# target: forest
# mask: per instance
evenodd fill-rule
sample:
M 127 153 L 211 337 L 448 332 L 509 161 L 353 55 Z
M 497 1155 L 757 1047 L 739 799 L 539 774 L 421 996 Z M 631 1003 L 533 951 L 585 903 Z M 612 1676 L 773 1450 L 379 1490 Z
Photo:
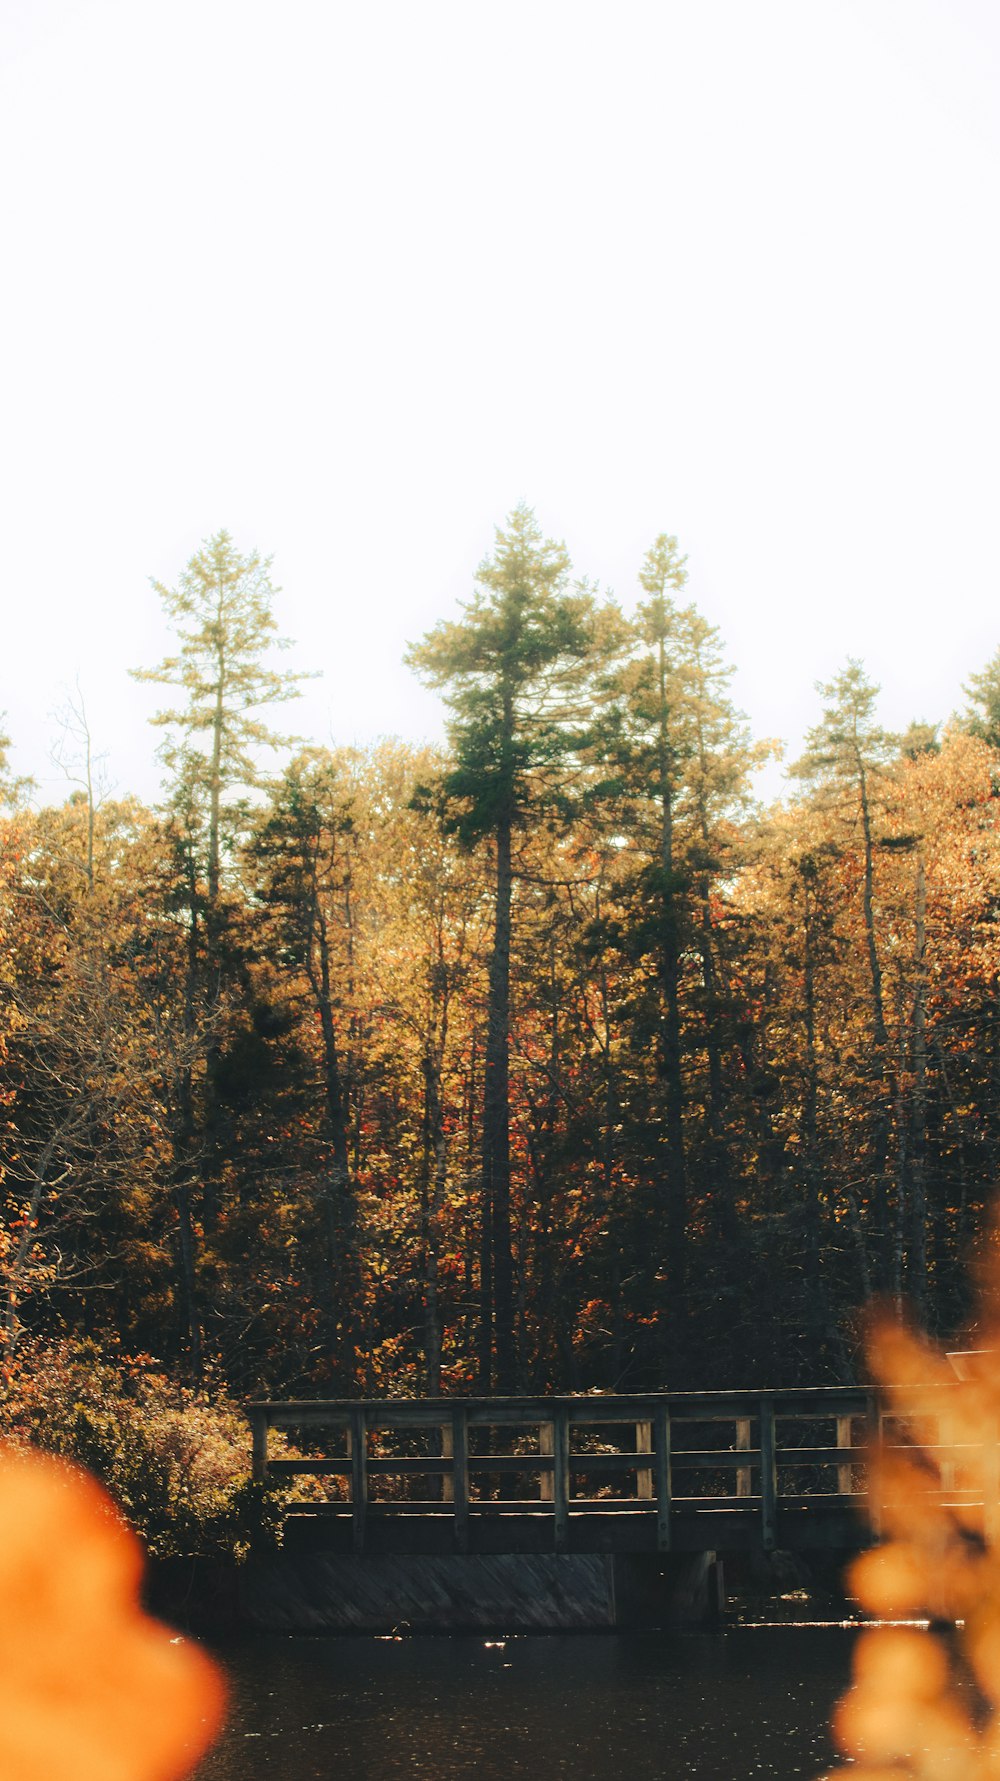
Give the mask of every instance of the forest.
M 968 1272 L 1000 1161 L 1000 655 L 969 674 L 965 713 L 892 735 L 878 724 L 877 691 L 856 659 L 818 689 L 816 718 L 783 803 L 761 807 L 754 778 L 776 745 L 754 740 L 733 701 L 723 639 L 686 598 L 686 562 L 674 537 L 657 536 L 639 570 L 633 615 L 583 581 L 522 505 L 501 526 L 460 614 L 410 647 L 409 664 L 445 701 L 448 743 L 441 751 L 389 739 L 369 749 L 311 746 L 277 727 L 275 708 L 295 700 L 298 676 L 283 669 L 270 563 L 221 532 L 203 544 L 172 588 L 155 584 L 176 640 L 172 656 L 135 672 L 164 689 L 161 803 L 102 795 L 83 706 L 69 712 L 60 749 L 72 787 L 65 803 L 40 809 L 3 760 L 0 868 L 0 1254 L 5 1425 L 101 1460 L 114 1402 L 164 1429 L 163 1452 L 194 1426 L 203 1447 L 240 1440 L 236 1407 L 245 1396 L 682 1389 L 842 1382 L 858 1373 L 864 1306 L 881 1296 L 947 1336 L 968 1320 Z

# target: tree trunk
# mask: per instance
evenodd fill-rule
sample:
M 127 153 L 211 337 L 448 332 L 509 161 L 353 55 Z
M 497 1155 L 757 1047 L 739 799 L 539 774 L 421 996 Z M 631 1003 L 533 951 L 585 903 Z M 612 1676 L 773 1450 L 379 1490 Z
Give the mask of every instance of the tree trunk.
M 315 962 L 310 968 L 323 1042 L 324 1076 L 324 1103 L 332 1156 L 326 1179 L 324 1202 L 328 1258 L 328 1283 L 332 1313 L 339 1323 L 345 1376 L 353 1383 L 357 1370 L 357 1323 L 359 1288 L 356 1220 L 349 1159 L 349 1139 L 345 1091 L 336 1032 L 325 925 L 317 897 Z
M 818 1185 L 818 1073 L 815 1037 L 815 1008 L 814 909 L 808 878 L 804 886 L 803 939 L 805 1074 L 803 1114 L 805 1209 L 805 1262 L 807 1294 L 811 1305 L 817 1303 L 821 1289 L 821 1246 L 820 1199 Z
M 199 968 L 197 869 L 193 854 L 189 850 L 187 858 L 189 902 L 183 1026 L 187 1056 L 183 1060 L 177 1085 L 178 1099 L 178 1127 L 175 1147 L 180 1177 L 173 1194 L 178 1220 L 176 1240 L 178 1290 L 181 1312 L 182 1340 L 187 1345 L 194 1384 L 200 1383 L 203 1364 L 203 1337 L 197 1291 L 197 1232 L 192 1209 L 191 1192 L 195 1147 L 195 1115 L 193 1074 L 190 1059 L 196 1047 L 196 1004 Z
M 668 1327 L 674 1336 L 683 1321 L 687 1259 L 687 1188 L 683 1122 L 684 1104 L 679 998 L 680 954 L 674 875 L 672 794 L 669 751 L 665 648 L 662 638 L 659 645 L 660 713 L 658 745 L 660 786 L 661 828 L 660 844 L 661 906 L 660 972 L 665 1006 L 661 1031 L 660 1070 L 665 1092 L 666 1138 L 663 1172 L 665 1251 L 669 1294 Z
M 883 1290 L 888 1282 L 888 1217 L 889 1213 L 888 1166 L 890 1119 L 887 1101 L 887 1069 L 888 1033 L 885 1019 L 882 974 L 876 943 L 873 884 L 873 859 L 874 847 L 867 776 L 861 752 L 857 756 L 858 788 L 862 817 L 864 849 L 863 910 L 871 989 L 873 1028 L 872 1082 L 874 1098 L 872 1141 L 872 1192 L 875 1280 L 877 1290 Z
M 482 1256 L 492 1278 L 482 1282 L 484 1319 L 480 1355 L 481 1389 L 491 1389 L 491 1348 L 495 1353 L 495 1385 L 501 1393 L 515 1390 L 514 1286 L 510 1202 L 509 1082 L 509 997 L 512 887 L 512 835 L 510 819 L 501 819 L 496 830 L 496 890 L 494 942 L 489 971 L 489 999 L 484 1078 L 482 1193 L 484 1239 Z M 490 1338 L 487 1290 L 492 1285 L 492 1344 Z
M 201 1380 L 203 1365 L 203 1343 L 197 1294 L 196 1273 L 196 1237 L 192 1213 L 190 1188 L 187 1182 L 180 1182 L 174 1190 L 173 1197 L 177 1213 L 177 1258 L 182 1317 L 193 1383 L 197 1386 Z
M 911 1189 L 911 1226 L 909 1288 L 915 1311 L 922 1326 L 926 1326 L 927 1294 L 927 1191 L 926 1186 L 927 1132 L 926 941 L 926 872 L 923 854 L 918 857 L 915 892 L 915 935 L 914 958 L 915 980 L 913 1010 L 913 1085 Z
M 209 842 L 207 867 L 209 919 L 209 943 L 211 951 L 215 937 L 214 921 L 220 887 L 222 745 L 225 722 L 224 694 L 225 680 L 225 647 L 222 641 L 223 621 L 223 594 L 219 588 L 218 621 L 220 638 L 216 652 L 217 680 L 212 725 L 212 746 L 209 789 Z
M 420 1210 L 424 1281 L 424 1335 L 426 1388 L 431 1395 L 439 1395 L 441 1388 L 442 1334 L 439 1297 L 440 1242 L 438 1224 L 444 1199 L 447 1176 L 447 1152 L 442 1103 L 440 1059 L 430 1044 L 425 1050 L 422 1062 L 424 1081 L 423 1157 L 420 1184 Z

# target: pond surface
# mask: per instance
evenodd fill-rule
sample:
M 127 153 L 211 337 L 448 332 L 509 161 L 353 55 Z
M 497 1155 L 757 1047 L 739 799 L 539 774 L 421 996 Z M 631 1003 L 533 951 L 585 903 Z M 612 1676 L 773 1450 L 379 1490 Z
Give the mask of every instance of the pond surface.
M 826 1729 L 832 1704 L 846 1685 L 853 1634 L 841 1627 L 739 1627 L 713 1634 L 582 1634 L 562 1636 L 360 1638 L 262 1638 L 218 1650 L 233 1691 L 229 1729 L 197 1771 L 197 1781 L 389 1781 L 412 1776 L 503 1781 L 512 1776 L 571 1777 L 578 1781 L 734 1781 L 760 1776 L 772 1781 L 819 1776 L 833 1756 Z

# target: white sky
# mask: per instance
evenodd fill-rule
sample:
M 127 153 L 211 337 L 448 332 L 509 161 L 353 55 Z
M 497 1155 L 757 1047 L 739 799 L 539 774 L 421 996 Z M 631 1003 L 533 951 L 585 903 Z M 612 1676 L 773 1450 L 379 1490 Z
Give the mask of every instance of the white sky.
M 690 594 L 722 631 L 755 732 L 798 742 L 820 706 L 812 685 L 857 653 L 884 688 L 884 721 L 942 717 L 962 703 L 961 684 L 1000 644 L 995 528 L 1000 448 L 1000 7 L 988 0 L 441 0 L 0 0 L 0 320 L 5 348 L 0 395 L 3 627 L 0 693 L 19 766 L 57 798 L 50 713 L 78 675 L 116 787 L 154 795 L 157 689 L 128 681 L 127 667 L 156 662 L 168 644 L 149 576 L 172 583 L 201 539 L 221 526 L 275 558 L 279 625 L 299 643 L 289 662 L 324 672 L 279 720 L 320 741 L 440 734 L 440 705 L 401 665 L 402 649 L 464 598 L 498 521 L 523 496 L 584 573 L 632 601 L 638 564 L 657 532 L 674 531 L 690 557 Z

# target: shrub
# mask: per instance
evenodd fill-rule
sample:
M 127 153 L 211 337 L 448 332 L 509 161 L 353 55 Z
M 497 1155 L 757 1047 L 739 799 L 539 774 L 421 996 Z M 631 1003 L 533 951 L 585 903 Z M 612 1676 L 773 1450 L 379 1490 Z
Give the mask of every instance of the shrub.
M 66 1341 L 35 1346 L 21 1354 L 0 1405 L 0 1433 L 16 1443 L 32 1445 L 82 1463 L 100 1478 L 153 1556 L 245 1556 L 252 1545 L 276 1540 L 282 1506 L 278 1491 L 253 1484 L 250 1474 L 250 1444 L 245 1417 L 224 1393 L 197 1392 L 168 1378 L 148 1357 L 109 1357 L 93 1343 Z

